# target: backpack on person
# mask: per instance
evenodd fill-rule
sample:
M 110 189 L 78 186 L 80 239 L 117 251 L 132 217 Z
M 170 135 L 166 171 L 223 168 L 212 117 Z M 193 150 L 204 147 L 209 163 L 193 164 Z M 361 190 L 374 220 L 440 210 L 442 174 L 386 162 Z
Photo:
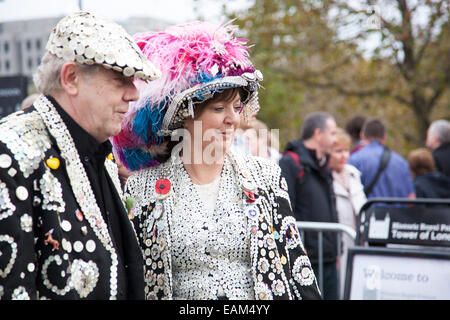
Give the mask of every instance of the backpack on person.
M 367 185 L 364 189 L 364 191 L 367 197 L 369 196 L 373 189 L 381 174 L 387 166 L 389 162 L 391 154 L 391 151 L 386 147 L 384 147 L 383 153 L 381 157 L 379 166 L 375 176 L 369 185 Z

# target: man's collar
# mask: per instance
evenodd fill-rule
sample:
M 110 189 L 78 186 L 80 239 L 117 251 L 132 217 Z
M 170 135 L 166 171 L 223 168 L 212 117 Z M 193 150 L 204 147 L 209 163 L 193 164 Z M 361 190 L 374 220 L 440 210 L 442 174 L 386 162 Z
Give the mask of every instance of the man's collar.
M 320 169 L 327 167 L 329 158 L 329 154 L 324 156 L 320 159 L 318 159 L 317 155 L 317 151 L 314 149 L 312 149 L 306 148 L 310 154 L 314 162 L 318 167 L 318 168 L 322 168 Z
M 51 102 L 55 107 L 57 111 L 60 115 L 72 137 L 74 141 L 76 149 L 77 149 L 80 155 L 89 155 L 99 157 L 103 157 L 108 155 L 112 150 L 112 146 L 109 140 L 102 143 L 99 142 L 85 130 L 74 120 L 71 117 L 59 104 L 52 96 L 46 96 Z
M 379 140 L 373 139 L 374 140 L 369 140 L 367 144 L 368 147 L 368 145 L 373 146 L 383 146 L 383 145 Z

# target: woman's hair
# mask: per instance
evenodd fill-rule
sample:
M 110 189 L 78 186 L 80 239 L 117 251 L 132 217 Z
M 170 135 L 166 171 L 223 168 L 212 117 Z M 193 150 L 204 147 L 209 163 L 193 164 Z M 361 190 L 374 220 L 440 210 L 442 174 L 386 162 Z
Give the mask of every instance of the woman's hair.
M 44 55 L 38 68 L 36 72 L 33 77 L 34 84 L 38 92 L 46 95 L 50 95 L 57 91 L 62 90 L 61 81 L 61 72 L 63 65 L 69 61 L 67 61 L 47 51 Z M 97 71 L 100 66 L 98 65 L 90 65 L 80 64 L 75 62 L 76 66 L 82 73 L 86 75 L 95 71 Z
M 410 169 L 414 176 L 421 175 L 435 170 L 435 166 L 433 157 L 431 151 L 426 148 L 419 148 L 410 152 L 407 158 L 410 168 Z
M 346 145 L 350 148 L 352 140 L 351 141 L 351 137 L 344 129 L 340 128 L 337 128 L 336 131 L 336 144 L 345 145 Z
M 221 92 L 216 93 L 213 97 L 209 99 L 202 102 L 195 106 L 194 112 L 195 118 L 197 118 L 201 115 L 203 111 L 205 106 L 211 103 L 217 102 L 219 101 L 232 102 L 236 97 L 239 93 L 241 99 L 241 101 L 244 95 L 244 90 L 241 86 L 237 88 L 233 88 L 227 89 Z

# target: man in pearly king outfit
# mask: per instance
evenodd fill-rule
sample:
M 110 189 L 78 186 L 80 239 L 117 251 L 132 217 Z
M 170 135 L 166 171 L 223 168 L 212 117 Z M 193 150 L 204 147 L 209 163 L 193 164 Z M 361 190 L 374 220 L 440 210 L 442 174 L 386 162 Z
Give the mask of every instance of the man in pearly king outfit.
M 85 12 L 79 12 L 63 18 L 51 32 L 44 56 L 34 79 L 37 88 L 42 93 L 31 108 L 14 113 L 0 121 L 0 299 L 144 299 L 143 259 L 134 230 L 124 207 L 116 165 L 112 159 L 110 137 L 119 133 L 129 102 L 138 99 L 138 92 L 132 80 L 149 81 L 157 78 L 160 72 L 143 55 L 123 28 L 113 22 Z

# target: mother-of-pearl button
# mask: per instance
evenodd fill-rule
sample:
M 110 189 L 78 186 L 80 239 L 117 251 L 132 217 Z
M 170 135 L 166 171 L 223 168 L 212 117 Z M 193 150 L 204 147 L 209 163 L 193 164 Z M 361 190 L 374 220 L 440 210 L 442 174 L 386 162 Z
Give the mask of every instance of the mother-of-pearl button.
M 82 251 L 84 247 L 82 242 L 80 241 L 75 241 L 73 245 L 73 247 L 74 251 L 79 253 L 80 252 Z
M 70 253 L 71 253 L 72 249 L 72 244 L 67 240 L 63 238 L 62 241 L 62 246 L 64 250 Z
M 3 155 L 0 155 L 0 168 L 5 168 L 5 169 L 10 167 L 12 163 L 12 159 L 9 155 L 5 154 L 1 154 Z
M 71 226 L 72 227 L 70 222 L 66 220 L 63 220 L 61 223 L 61 227 L 65 232 L 69 232 L 71 230 Z
M 35 270 L 35 266 L 34 263 L 30 263 L 27 265 L 27 269 L 29 272 L 33 272 Z
M 94 240 L 89 240 L 86 242 L 86 246 L 85 246 L 87 251 L 92 253 L 93 252 L 95 251 L 96 245 Z
M 24 186 L 20 186 L 16 188 L 16 196 L 19 200 L 23 201 L 27 199 L 28 197 L 28 191 Z

